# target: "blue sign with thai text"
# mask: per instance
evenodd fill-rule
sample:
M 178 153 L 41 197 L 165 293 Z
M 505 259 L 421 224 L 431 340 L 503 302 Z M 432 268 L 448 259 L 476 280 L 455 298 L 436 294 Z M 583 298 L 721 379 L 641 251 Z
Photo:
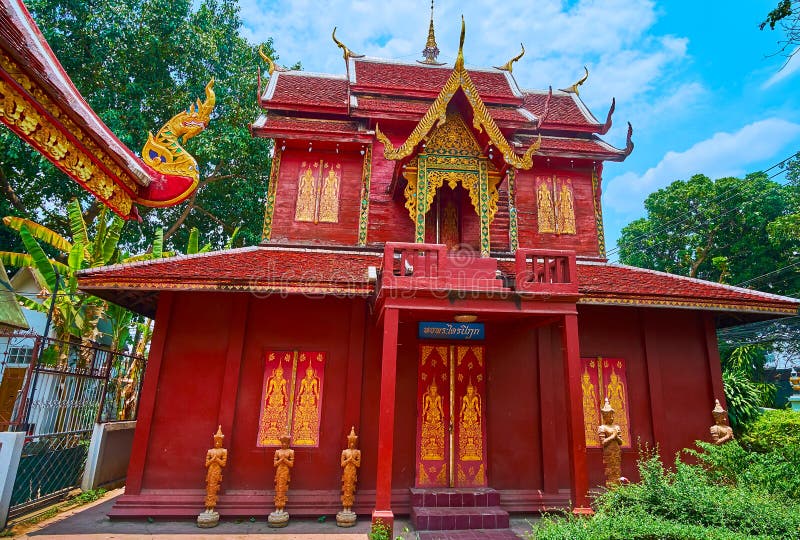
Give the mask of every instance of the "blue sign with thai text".
M 418 333 L 419 339 L 435 339 L 458 340 L 483 340 L 485 336 L 483 323 L 457 323 L 435 322 L 419 322 Z

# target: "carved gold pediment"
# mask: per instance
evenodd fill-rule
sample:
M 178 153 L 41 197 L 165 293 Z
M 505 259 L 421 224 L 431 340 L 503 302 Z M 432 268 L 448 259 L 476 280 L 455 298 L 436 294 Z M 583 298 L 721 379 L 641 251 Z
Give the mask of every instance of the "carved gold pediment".
M 463 55 L 464 27 L 462 19 L 461 41 L 455 67 L 448 80 L 428 110 L 402 145 L 395 147 L 376 124 L 375 130 L 377 139 L 384 145 L 384 156 L 390 160 L 402 160 L 412 155 L 419 144 L 436 128 L 443 128 L 448 122 L 447 107 L 456 93 L 460 90 L 470 104 L 473 114 L 472 128 L 479 133 L 484 132 L 503 157 L 506 163 L 517 169 L 529 170 L 533 164 L 533 156 L 538 150 L 541 143 L 541 137 L 519 156 L 500 130 L 482 100 L 468 72 L 464 66 Z

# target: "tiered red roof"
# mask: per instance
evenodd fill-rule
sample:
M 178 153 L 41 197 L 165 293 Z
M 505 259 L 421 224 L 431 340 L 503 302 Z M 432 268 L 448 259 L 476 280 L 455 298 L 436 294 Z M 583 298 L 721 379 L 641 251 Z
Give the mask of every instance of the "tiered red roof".
M 231 291 L 269 293 L 370 295 L 375 292 L 376 281 L 370 278 L 370 267 L 381 269 L 384 254 L 380 251 L 331 249 L 304 247 L 262 246 L 89 269 L 80 272 L 81 289 L 149 315 L 154 313 L 157 290 L 182 290 Z M 800 305 L 800 300 L 661 272 L 620 265 L 584 261 L 577 264 L 580 297 L 578 304 L 613 304 L 672 308 L 707 309 L 726 312 L 746 312 L 768 314 L 796 314 Z M 500 260 L 499 268 L 512 279 L 514 260 Z
M 309 138 L 308 125 L 302 119 L 314 114 L 330 119 L 359 121 L 361 127 L 353 132 L 370 133 L 376 122 L 387 119 L 417 123 L 425 114 L 452 73 L 452 66 L 432 66 L 365 58 L 350 58 L 348 68 L 349 78 L 298 72 L 274 72 L 260 103 L 266 112 L 254 126 L 254 133 L 264 137 L 291 139 Z M 510 73 L 498 70 L 474 69 L 468 72 L 482 100 L 497 124 L 510 140 L 515 140 L 525 147 L 530 144 L 529 139 L 523 140 L 526 135 L 545 133 L 541 155 L 585 158 L 589 159 L 623 160 L 629 151 L 614 148 L 591 135 L 605 133 L 610 126 L 610 120 L 600 124 L 576 94 L 559 91 L 552 92 L 521 91 Z M 351 135 L 350 131 L 333 128 L 328 134 L 317 130 L 318 137 L 347 142 L 348 138 L 337 138 L 337 133 Z M 292 134 L 290 120 L 292 116 L 296 117 L 298 129 Z

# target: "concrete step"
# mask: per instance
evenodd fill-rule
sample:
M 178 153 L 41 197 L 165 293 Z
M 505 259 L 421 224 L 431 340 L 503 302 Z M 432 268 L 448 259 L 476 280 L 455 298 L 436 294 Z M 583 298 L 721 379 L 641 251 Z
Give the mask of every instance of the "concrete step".
M 500 500 L 500 493 L 491 488 L 411 488 L 411 507 L 482 507 L 499 506 Z
M 412 523 L 417 531 L 433 530 L 438 531 L 444 531 L 475 529 L 509 529 L 509 514 L 498 506 L 484 507 L 412 507 L 411 518 Z
M 418 532 L 418 536 L 419 540 L 519 540 L 519 537 L 510 529 L 474 529 L 472 530 L 434 531 L 422 531 Z

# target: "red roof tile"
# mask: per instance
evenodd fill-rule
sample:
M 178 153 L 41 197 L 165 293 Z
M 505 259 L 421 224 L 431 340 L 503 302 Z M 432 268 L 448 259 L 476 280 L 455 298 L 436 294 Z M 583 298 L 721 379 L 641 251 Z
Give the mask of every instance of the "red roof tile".
M 561 125 L 575 127 L 590 127 L 596 130 L 601 125 L 596 122 L 589 119 L 584 113 L 576 101 L 570 94 L 562 94 L 554 93 L 550 101 L 549 110 L 546 118 L 544 122 L 544 126 L 553 125 Z M 524 92 L 523 107 L 535 115 L 541 118 L 545 111 L 548 94 L 544 93 Z
M 739 311 L 760 311 L 782 313 L 796 313 L 800 305 L 800 301 L 780 296 L 657 271 L 615 264 L 596 264 L 578 263 L 579 292 L 585 296 L 579 302 L 584 303 L 603 303 L 637 305 L 657 305 Z
M 260 120 L 253 124 L 253 129 L 258 132 L 275 131 L 290 131 L 320 133 L 328 132 L 354 134 L 359 133 L 358 123 L 353 121 L 331 120 L 323 120 L 311 118 L 301 118 L 270 114 L 264 117 L 265 119 L 263 125 Z
M 375 91 L 380 93 L 406 95 L 410 91 L 427 93 L 434 97 L 439 93 L 453 71 L 452 66 L 433 67 L 418 65 L 367 60 L 355 60 L 355 82 L 352 87 L 354 91 Z M 514 93 L 504 72 L 477 71 L 469 71 L 470 76 L 483 100 L 487 103 L 497 99 L 503 102 L 520 102 L 520 97 Z
M 339 249 L 266 246 L 231 250 L 84 270 L 79 273 L 80 289 L 110 298 L 118 291 L 122 299 L 124 291 L 195 290 L 280 292 L 301 293 L 341 293 L 368 295 L 374 291 L 374 285 L 368 278 L 368 267 L 382 267 L 382 253 Z M 781 314 L 792 314 L 798 311 L 800 300 L 645 269 L 606 263 L 578 262 L 577 269 L 581 304 L 638 305 L 723 311 L 739 311 Z M 505 259 L 499 262 L 499 268 L 507 273 L 513 272 L 515 262 Z
M 380 266 L 382 254 L 361 252 L 335 251 L 322 249 L 250 247 L 237 249 L 111 266 L 82 271 L 79 278 L 81 286 L 86 290 L 110 289 L 169 290 L 232 290 L 291 292 L 337 292 L 368 293 L 371 289 L 367 274 L 367 266 Z
M 425 99 L 411 100 L 398 98 L 358 95 L 356 110 L 372 113 L 401 113 L 412 114 L 420 119 L 427 111 L 433 102 L 433 99 Z M 496 106 L 487 106 L 487 107 L 495 121 L 533 124 L 532 120 L 519 111 L 515 106 Z
M 275 109 L 295 109 L 301 106 L 316 108 L 334 108 L 343 111 L 347 111 L 347 91 L 348 81 L 343 78 L 337 78 L 326 76 L 317 76 L 295 72 L 277 72 L 272 75 L 276 77 L 275 86 L 270 96 L 262 101 L 265 107 Z

